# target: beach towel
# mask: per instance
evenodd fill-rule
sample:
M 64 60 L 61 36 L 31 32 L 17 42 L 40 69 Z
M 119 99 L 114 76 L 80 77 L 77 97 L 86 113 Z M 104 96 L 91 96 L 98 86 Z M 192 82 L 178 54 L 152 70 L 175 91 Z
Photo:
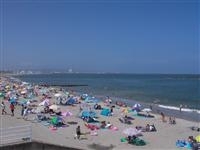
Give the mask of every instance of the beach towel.
M 51 126 L 48 128 L 52 131 L 58 130 L 57 129 L 57 127 Z
M 146 142 L 143 140 L 139 138 L 136 138 L 132 140 L 131 143 L 132 144 L 136 145 L 137 146 L 142 146 L 146 145 Z
M 101 115 L 105 116 L 109 116 L 110 114 L 110 110 L 105 108 L 101 111 Z
M 191 149 L 192 147 L 192 145 L 188 142 L 184 140 L 177 140 L 176 142 L 176 146 L 179 147 L 183 147 Z
M 118 131 L 118 128 L 114 126 L 112 126 L 111 125 L 110 130 L 114 131 Z
M 96 125 L 85 123 L 85 126 L 89 129 L 94 130 L 96 130 L 101 129 Z
M 121 138 L 120 141 L 123 142 L 127 142 L 127 139 L 125 138 Z
M 90 133 L 91 136 L 97 136 L 98 134 L 96 130 L 92 131 Z

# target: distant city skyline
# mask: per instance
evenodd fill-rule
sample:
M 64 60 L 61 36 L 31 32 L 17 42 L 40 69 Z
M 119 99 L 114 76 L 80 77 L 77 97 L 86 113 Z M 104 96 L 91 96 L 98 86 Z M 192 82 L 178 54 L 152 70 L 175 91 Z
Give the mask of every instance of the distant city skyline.
M 168 1 L 144 0 L 124 0 L 112 0 L 104 1 L 98 0 L 94 1 L 86 0 L 81 1 L 77 0 L 72 1 L 66 0 L 40 0 L 35 1 L 27 0 L 1 0 L 0 3 L 0 24 L 1 28 L 0 33 L 0 56 L 0 70 L 45 70 L 67 72 L 94 72 L 117 73 L 147 73 L 200 74 L 199 31 L 199 12 L 200 5 L 198 0 L 186 0 L 182 1 L 172 0 Z

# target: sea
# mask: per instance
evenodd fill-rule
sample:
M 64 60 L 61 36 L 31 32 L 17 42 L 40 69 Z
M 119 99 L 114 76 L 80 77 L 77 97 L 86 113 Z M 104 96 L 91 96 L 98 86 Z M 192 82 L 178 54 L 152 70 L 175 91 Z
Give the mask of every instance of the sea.
M 49 74 L 42 74 L 20 75 L 16 76 L 23 81 L 28 82 L 34 84 L 46 85 L 61 86 L 67 90 L 71 90 L 76 91 L 80 93 L 86 93 L 90 95 L 97 95 L 114 97 L 119 100 L 124 99 L 131 101 L 141 102 L 148 104 L 157 104 L 161 107 L 170 109 L 179 110 L 180 103 L 182 105 L 185 111 L 189 111 L 196 110 L 200 113 L 200 75 L 180 74 L 116 74 L 105 74 L 73 73 L 53 73 Z

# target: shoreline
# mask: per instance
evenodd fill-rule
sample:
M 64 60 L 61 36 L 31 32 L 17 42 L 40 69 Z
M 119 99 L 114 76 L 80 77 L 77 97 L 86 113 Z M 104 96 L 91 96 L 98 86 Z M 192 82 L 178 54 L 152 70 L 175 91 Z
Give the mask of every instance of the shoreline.
M 110 98 L 114 101 L 112 102 L 120 101 L 124 102 L 130 107 L 131 107 L 136 103 L 138 103 L 142 104 L 142 108 L 148 108 L 152 107 L 152 113 L 159 115 L 160 115 L 160 112 L 162 112 L 167 116 L 171 116 L 182 119 L 195 122 L 200 122 L 200 110 L 187 108 L 182 108 L 182 111 L 180 112 L 178 107 L 174 106 L 158 104 L 154 103 L 143 102 L 136 100 L 131 100 L 123 98 L 110 96 Z M 95 95 L 91 95 L 89 96 L 93 96 L 101 100 L 102 103 L 105 99 L 106 95 L 97 95 L 93 94 Z M 16 79 L 22 82 L 24 82 L 24 81 L 16 77 L 19 75 L 6 75 L 7 77 Z M 47 85 L 48 87 L 63 88 L 66 90 L 66 88 L 62 86 L 57 86 Z M 82 93 L 84 93 L 84 91 L 72 91 L 79 95 Z M 34 83 L 28 83 L 32 85 L 34 85 L 33 84 L 41 86 L 45 86 L 43 85 L 42 85 Z M 176 108 L 179 110 L 171 109 L 170 109 L 170 107 Z M 184 109 L 187 109 L 191 111 L 184 111 Z M 160 106 L 164 106 L 165 107 L 160 107 Z

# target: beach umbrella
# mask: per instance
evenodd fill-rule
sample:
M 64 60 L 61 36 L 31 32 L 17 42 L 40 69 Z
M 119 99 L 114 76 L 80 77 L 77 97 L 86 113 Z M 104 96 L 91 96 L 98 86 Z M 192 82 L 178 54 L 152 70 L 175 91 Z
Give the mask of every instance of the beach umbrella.
M 52 105 L 48 108 L 51 109 L 54 111 L 56 111 L 60 109 L 60 107 L 59 106 L 54 104 L 55 105 Z
M 123 130 L 123 133 L 127 135 L 128 136 L 134 136 L 135 134 L 135 136 L 141 133 L 141 130 L 137 130 L 136 128 L 127 128 Z
M 133 105 L 132 110 L 140 111 L 141 105 L 142 104 L 137 103 Z
M 44 101 L 39 104 L 39 106 L 49 106 L 50 104 L 49 103 L 49 99 L 45 99 Z
M 135 104 L 134 104 L 133 108 L 140 108 L 141 106 L 141 104 L 137 103 Z
M 153 111 L 149 108 L 145 108 L 141 111 L 146 112 L 148 112 L 146 113 Z
M 11 87 L 8 85 L 4 88 L 9 89 Z
M 0 92 L 0 97 L 4 97 L 4 94 Z
M 53 96 L 58 97 L 63 96 L 59 93 L 57 93 Z
M 12 98 L 8 101 L 12 104 L 16 103 L 16 99 Z
M 22 92 L 21 90 L 21 94 L 26 94 L 27 92 L 27 90 L 23 90 Z
M 197 135 L 199 136 L 195 136 L 197 137 L 195 138 L 197 142 L 200 142 L 200 135 Z
M 25 82 L 22 82 L 22 85 L 28 85 L 30 83 Z
M 37 113 L 39 113 L 44 112 L 44 108 L 46 107 L 42 106 L 38 106 L 35 111 Z
M 62 112 L 62 116 L 67 116 L 65 117 L 69 116 L 72 116 L 72 113 L 68 111 L 64 112 Z
M 122 112 L 125 114 L 128 114 L 129 112 L 128 108 L 123 108 Z

